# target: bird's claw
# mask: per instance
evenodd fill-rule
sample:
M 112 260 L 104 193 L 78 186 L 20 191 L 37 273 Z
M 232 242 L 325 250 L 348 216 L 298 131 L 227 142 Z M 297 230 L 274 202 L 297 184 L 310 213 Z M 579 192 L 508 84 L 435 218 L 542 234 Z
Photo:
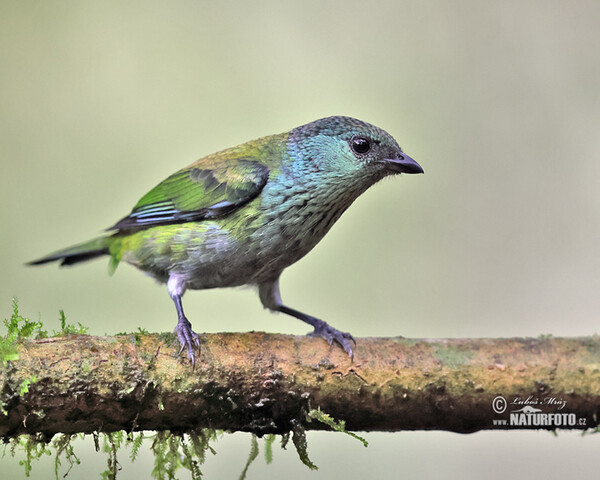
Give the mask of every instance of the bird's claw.
M 178 355 L 182 355 L 181 354 L 185 348 L 187 356 L 191 362 L 194 369 L 195 364 L 195 349 L 199 354 L 201 349 L 200 344 L 200 337 L 191 328 L 191 323 L 184 317 L 179 319 L 174 331 L 181 346 Z
M 332 327 L 323 321 L 319 321 L 319 323 L 315 326 L 314 331 L 309 333 L 308 336 L 324 338 L 331 346 L 335 340 L 335 342 L 340 345 L 343 349 L 350 357 L 352 360 L 354 352 L 350 342 L 353 342 L 356 347 L 356 341 L 350 333 L 340 331 Z

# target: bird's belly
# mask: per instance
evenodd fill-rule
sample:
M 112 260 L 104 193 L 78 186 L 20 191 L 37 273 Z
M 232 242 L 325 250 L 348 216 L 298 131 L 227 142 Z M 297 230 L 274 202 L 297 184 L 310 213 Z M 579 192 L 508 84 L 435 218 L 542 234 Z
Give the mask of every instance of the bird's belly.
M 181 224 L 156 227 L 134 233 L 123 241 L 123 260 L 150 274 L 161 282 L 166 282 L 171 273 L 176 273 L 186 279 L 186 287 L 192 289 L 205 289 L 253 284 L 276 278 L 282 270 L 304 256 L 320 240 L 312 234 L 291 228 L 286 228 L 277 222 L 265 222 L 254 228 L 235 229 L 216 222 L 182 223 Z

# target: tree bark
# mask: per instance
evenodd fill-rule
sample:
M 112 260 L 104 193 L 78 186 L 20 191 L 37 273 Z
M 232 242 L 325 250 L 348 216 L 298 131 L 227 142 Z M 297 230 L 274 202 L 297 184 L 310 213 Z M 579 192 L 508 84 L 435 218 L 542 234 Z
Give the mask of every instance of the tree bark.
M 140 334 L 111 337 L 76 335 L 26 342 L 19 346 L 20 359 L 0 367 L 0 404 L 6 413 L 0 415 L 0 438 L 26 433 L 45 434 L 126 430 L 159 430 L 186 431 L 203 427 L 260 434 L 288 432 L 298 420 L 309 429 L 327 429 L 323 422 L 307 422 L 306 414 L 317 407 L 337 420 L 345 420 L 348 431 L 446 430 L 465 433 L 485 429 L 544 428 L 590 428 L 598 426 L 600 415 L 600 337 L 564 338 L 456 339 L 359 338 L 353 362 L 338 346 L 330 347 L 323 339 L 251 332 L 243 334 L 207 334 L 202 337 L 202 351 L 193 370 L 186 358 L 177 358 L 177 345 L 172 335 Z

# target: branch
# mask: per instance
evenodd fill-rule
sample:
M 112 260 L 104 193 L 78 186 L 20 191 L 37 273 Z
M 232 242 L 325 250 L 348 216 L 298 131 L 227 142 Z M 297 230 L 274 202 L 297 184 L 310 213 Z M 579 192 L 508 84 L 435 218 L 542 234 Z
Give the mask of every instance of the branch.
M 204 427 L 261 434 L 288 432 L 297 421 L 306 422 L 306 414 L 317 407 L 337 420 L 345 420 L 347 430 L 386 431 L 433 429 L 466 432 L 496 428 L 596 428 L 600 417 L 600 337 L 575 338 L 449 339 L 360 338 L 353 363 L 338 347 L 329 347 L 323 339 L 260 333 L 230 334 L 204 334 L 202 351 L 194 371 L 185 358 L 176 358 L 177 346 L 172 335 L 134 335 L 107 337 L 76 335 L 27 342 L 19 346 L 20 359 L 9 363 L 0 370 L 0 404 L 7 413 L 0 416 L 0 437 L 39 432 L 44 434 L 128 430 L 159 430 L 186 431 Z M 326 425 L 313 421 L 305 426 L 309 429 L 324 429 Z

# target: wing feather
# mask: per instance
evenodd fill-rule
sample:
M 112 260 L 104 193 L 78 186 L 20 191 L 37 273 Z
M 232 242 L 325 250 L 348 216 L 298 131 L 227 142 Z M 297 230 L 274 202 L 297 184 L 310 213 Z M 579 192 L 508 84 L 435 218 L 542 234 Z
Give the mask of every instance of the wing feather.
M 245 158 L 234 158 L 208 167 L 199 162 L 183 169 L 170 176 L 151 190 L 136 204 L 131 213 L 112 226 L 109 230 L 121 230 L 142 229 L 154 226 L 221 218 L 229 215 L 260 194 L 268 179 L 269 173 L 268 167 L 259 161 Z

